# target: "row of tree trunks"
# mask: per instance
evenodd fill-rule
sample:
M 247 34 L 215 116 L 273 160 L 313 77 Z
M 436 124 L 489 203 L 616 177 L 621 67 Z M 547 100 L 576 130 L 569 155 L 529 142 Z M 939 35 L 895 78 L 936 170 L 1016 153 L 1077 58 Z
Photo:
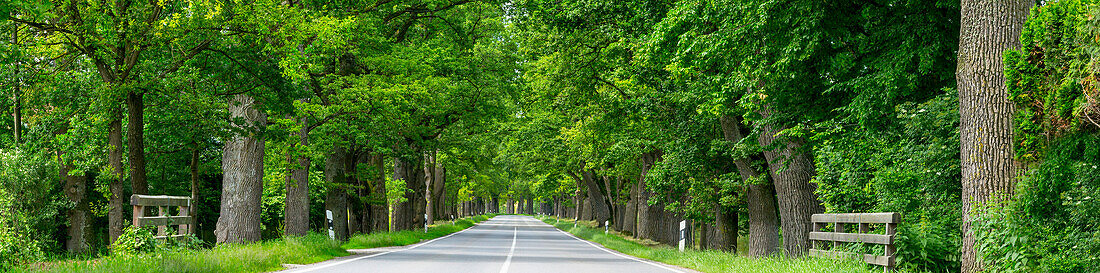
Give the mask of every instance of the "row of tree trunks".
M 260 225 L 263 166 L 264 140 L 261 134 L 262 128 L 266 123 L 266 114 L 258 110 L 255 100 L 247 94 L 239 94 L 234 96 L 229 106 L 231 120 L 241 120 L 248 124 L 233 124 L 236 133 L 225 145 L 222 161 L 223 177 L 220 215 L 215 230 L 216 239 L 219 244 L 252 242 L 260 240 L 261 229 Z
M 752 158 L 738 158 L 734 163 L 743 181 L 762 181 L 748 185 L 746 192 L 746 203 L 749 219 L 749 240 L 748 255 L 759 257 L 772 255 L 778 248 L 779 239 L 778 228 L 778 223 L 774 185 L 761 178 L 759 173 L 751 164 Z M 743 137 L 740 119 L 728 116 L 721 116 L 720 122 L 725 140 L 731 142 L 741 142 Z

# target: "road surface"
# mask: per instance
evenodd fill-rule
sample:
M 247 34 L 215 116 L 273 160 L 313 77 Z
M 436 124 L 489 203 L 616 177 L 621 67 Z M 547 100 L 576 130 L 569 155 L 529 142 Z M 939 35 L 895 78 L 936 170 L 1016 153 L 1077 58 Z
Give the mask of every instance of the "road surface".
M 577 238 L 529 216 L 504 215 L 499 216 L 457 233 L 409 247 L 378 253 L 349 257 L 296 268 L 281 272 L 288 273 L 323 272 L 341 273 L 364 272 L 393 272 L 410 273 L 421 272 L 442 273 L 451 272 L 474 273 L 480 272 L 491 273 L 564 272 L 574 273 L 595 272 L 650 273 L 688 273 L 693 271 L 627 256 Z

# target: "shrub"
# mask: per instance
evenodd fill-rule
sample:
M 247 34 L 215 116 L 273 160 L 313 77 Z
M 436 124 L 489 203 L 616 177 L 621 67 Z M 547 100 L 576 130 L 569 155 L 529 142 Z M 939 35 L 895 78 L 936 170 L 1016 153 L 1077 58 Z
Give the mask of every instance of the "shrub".
M 10 268 L 15 265 L 39 261 L 45 258 L 45 253 L 57 250 L 61 248 L 51 235 L 65 222 L 61 213 L 72 206 L 61 195 L 57 174 L 56 164 L 48 157 L 42 154 L 25 152 L 18 150 L 0 151 L 0 269 Z

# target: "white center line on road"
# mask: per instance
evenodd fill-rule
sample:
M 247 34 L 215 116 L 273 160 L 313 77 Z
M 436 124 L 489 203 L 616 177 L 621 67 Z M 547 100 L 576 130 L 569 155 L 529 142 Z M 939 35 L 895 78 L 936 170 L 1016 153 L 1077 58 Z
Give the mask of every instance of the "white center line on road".
M 500 273 L 507 273 L 513 256 L 516 244 L 516 241 L 518 233 L 518 227 L 515 227 L 514 230 L 513 240 L 512 243 L 511 248 L 505 261 L 501 269 Z

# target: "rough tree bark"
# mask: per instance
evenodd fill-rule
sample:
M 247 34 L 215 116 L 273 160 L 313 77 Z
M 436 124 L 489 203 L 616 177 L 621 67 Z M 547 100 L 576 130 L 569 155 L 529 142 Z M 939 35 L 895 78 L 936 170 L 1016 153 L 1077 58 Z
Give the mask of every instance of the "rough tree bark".
M 122 145 L 122 132 L 121 117 L 116 117 L 108 124 L 108 166 L 110 175 L 109 188 L 111 195 L 108 201 L 109 205 L 108 212 L 108 223 L 109 243 L 114 243 L 122 233 L 123 229 L 123 201 L 124 195 L 123 182 Z
M 579 183 L 584 183 L 588 197 L 586 200 L 591 209 L 592 217 L 597 223 L 597 227 L 603 227 L 606 221 L 610 220 L 611 214 L 602 185 L 601 181 L 597 181 L 594 171 L 590 170 L 582 170 L 579 178 L 576 173 L 570 172 L 570 175 L 577 179 Z
M 193 142 L 194 147 L 192 147 L 190 165 L 190 186 L 192 202 L 197 202 L 198 198 L 198 192 L 200 187 L 199 172 L 198 168 L 200 152 L 197 142 Z M 189 234 L 197 234 L 198 227 L 200 216 L 196 205 L 189 206 L 189 213 L 195 221 L 193 225 L 189 225 Z
M 262 129 L 266 121 L 266 114 L 259 110 L 254 99 L 246 94 L 239 94 L 234 96 L 229 105 L 230 119 L 247 122 L 244 124 L 234 123 L 233 127 L 237 132 L 225 145 L 222 161 L 223 176 L 220 215 L 215 230 L 216 239 L 218 244 L 251 242 L 260 240 L 261 234 L 260 222 L 263 168 L 264 142 L 262 135 Z
M 65 182 L 64 189 L 64 193 L 68 200 L 74 204 L 74 207 L 68 211 L 67 215 L 69 223 L 68 232 L 68 239 L 65 244 L 68 252 L 74 254 L 84 253 L 89 249 L 87 237 L 90 224 L 88 215 L 90 211 L 90 207 L 85 197 L 87 192 L 87 177 L 84 175 L 71 175 L 70 170 L 74 167 L 62 159 L 59 170 L 60 178 Z M 57 157 L 62 158 L 60 151 Z
M 290 175 L 286 182 L 286 195 L 284 215 L 284 227 L 286 236 L 305 236 L 309 230 L 309 216 L 310 204 L 308 195 L 309 191 L 308 175 L 310 166 L 310 161 L 308 157 L 302 153 L 291 158 L 296 162 L 287 162 L 297 166 L 290 169 Z M 300 129 L 296 134 L 299 139 L 299 147 L 305 147 L 309 145 L 309 126 L 307 117 L 303 117 L 297 120 Z
M 1005 84 L 1003 57 L 1003 51 L 1020 46 L 1019 38 L 1030 8 L 1036 2 L 1027 0 L 985 1 L 963 0 L 961 4 L 960 39 L 956 77 L 958 82 L 960 121 L 960 131 L 963 219 L 962 227 L 961 266 L 964 273 L 982 271 L 974 246 L 975 242 L 971 229 L 972 211 L 977 205 L 1007 197 L 1012 194 L 1016 176 L 1020 168 L 1014 158 L 1013 139 L 1015 104 L 1009 100 Z
M 409 144 L 409 155 L 405 157 L 398 157 L 394 158 L 394 180 L 405 180 L 407 190 L 405 194 L 406 201 L 396 205 L 394 209 L 394 213 L 393 224 L 394 230 L 407 230 L 418 228 L 423 222 L 422 216 L 425 206 L 425 192 L 424 175 L 422 166 L 423 162 L 423 156 L 419 148 Z
M 777 250 L 779 241 L 778 224 L 774 186 L 770 183 L 758 183 L 747 186 L 746 198 L 749 220 L 749 246 L 748 255 L 757 257 L 770 256 Z M 733 117 L 722 116 L 720 120 L 725 140 L 733 142 L 741 141 L 743 137 L 739 120 Z M 741 178 L 745 181 L 753 181 L 759 179 L 760 174 L 751 164 L 751 158 L 741 158 L 734 161 Z
M 622 231 L 636 236 L 636 231 L 639 202 L 638 197 L 640 194 L 639 190 L 642 189 L 636 184 L 631 187 L 629 193 L 628 200 L 624 208 L 623 223 Z
M 346 189 L 347 191 L 346 169 L 347 153 L 345 149 L 341 147 L 334 147 L 329 153 L 325 161 L 324 174 L 325 180 L 329 187 L 326 197 L 325 206 L 326 210 L 333 214 L 331 227 L 334 232 L 334 236 L 337 241 L 346 241 L 348 237 L 348 215 Z
M 438 152 L 433 150 L 426 159 L 425 169 L 425 173 L 429 175 L 429 179 L 427 179 L 428 186 L 428 205 L 427 212 L 429 223 L 444 217 L 441 216 L 446 213 L 444 204 L 446 195 L 445 192 L 445 171 L 438 159 Z
M 371 167 L 375 172 L 371 173 L 371 187 L 372 191 L 371 198 L 371 222 L 372 230 L 377 231 L 389 231 L 389 213 L 387 205 L 385 182 L 384 159 L 383 155 L 379 153 L 372 153 L 368 160 Z
M 738 239 L 738 213 L 736 209 L 724 207 L 720 204 L 715 204 L 716 216 L 716 220 L 708 240 L 711 249 L 726 251 L 736 251 L 736 247 Z
M 132 189 L 134 194 L 148 194 L 148 184 L 146 174 L 144 148 L 144 110 L 143 93 L 129 91 L 126 100 L 128 111 L 127 134 L 128 150 L 128 156 Z
M 809 183 L 815 172 L 815 167 L 812 161 L 812 157 L 803 150 L 803 141 L 799 139 L 792 139 L 779 143 L 777 148 L 770 147 L 778 141 L 777 134 L 786 128 L 769 122 L 762 125 L 763 129 L 758 138 L 761 147 L 766 147 L 764 153 L 777 192 L 780 217 L 783 234 L 783 247 L 789 257 L 801 257 L 809 250 L 810 244 L 808 233 L 812 230 L 812 224 L 810 220 L 812 214 L 824 212 L 824 208 L 817 199 L 815 193 L 816 185 Z M 771 105 L 765 105 L 760 113 L 766 120 L 775 113 Z
M 640 159 L 641 163 L 641 171 L 636 186 L 637 190 L 637 194 L 634 198 L 637 204 L 636 237 L 655 240 L 657 228 L 655 222 L 658 215 L 652 213 L 664 209 L 656 205 L 649 205 L 648 202 L 650 193 L 646 186 L 645 178 L 649 171 L 657 161 L 661 160 L 663 154 L 660 150 L 642 154 Z

